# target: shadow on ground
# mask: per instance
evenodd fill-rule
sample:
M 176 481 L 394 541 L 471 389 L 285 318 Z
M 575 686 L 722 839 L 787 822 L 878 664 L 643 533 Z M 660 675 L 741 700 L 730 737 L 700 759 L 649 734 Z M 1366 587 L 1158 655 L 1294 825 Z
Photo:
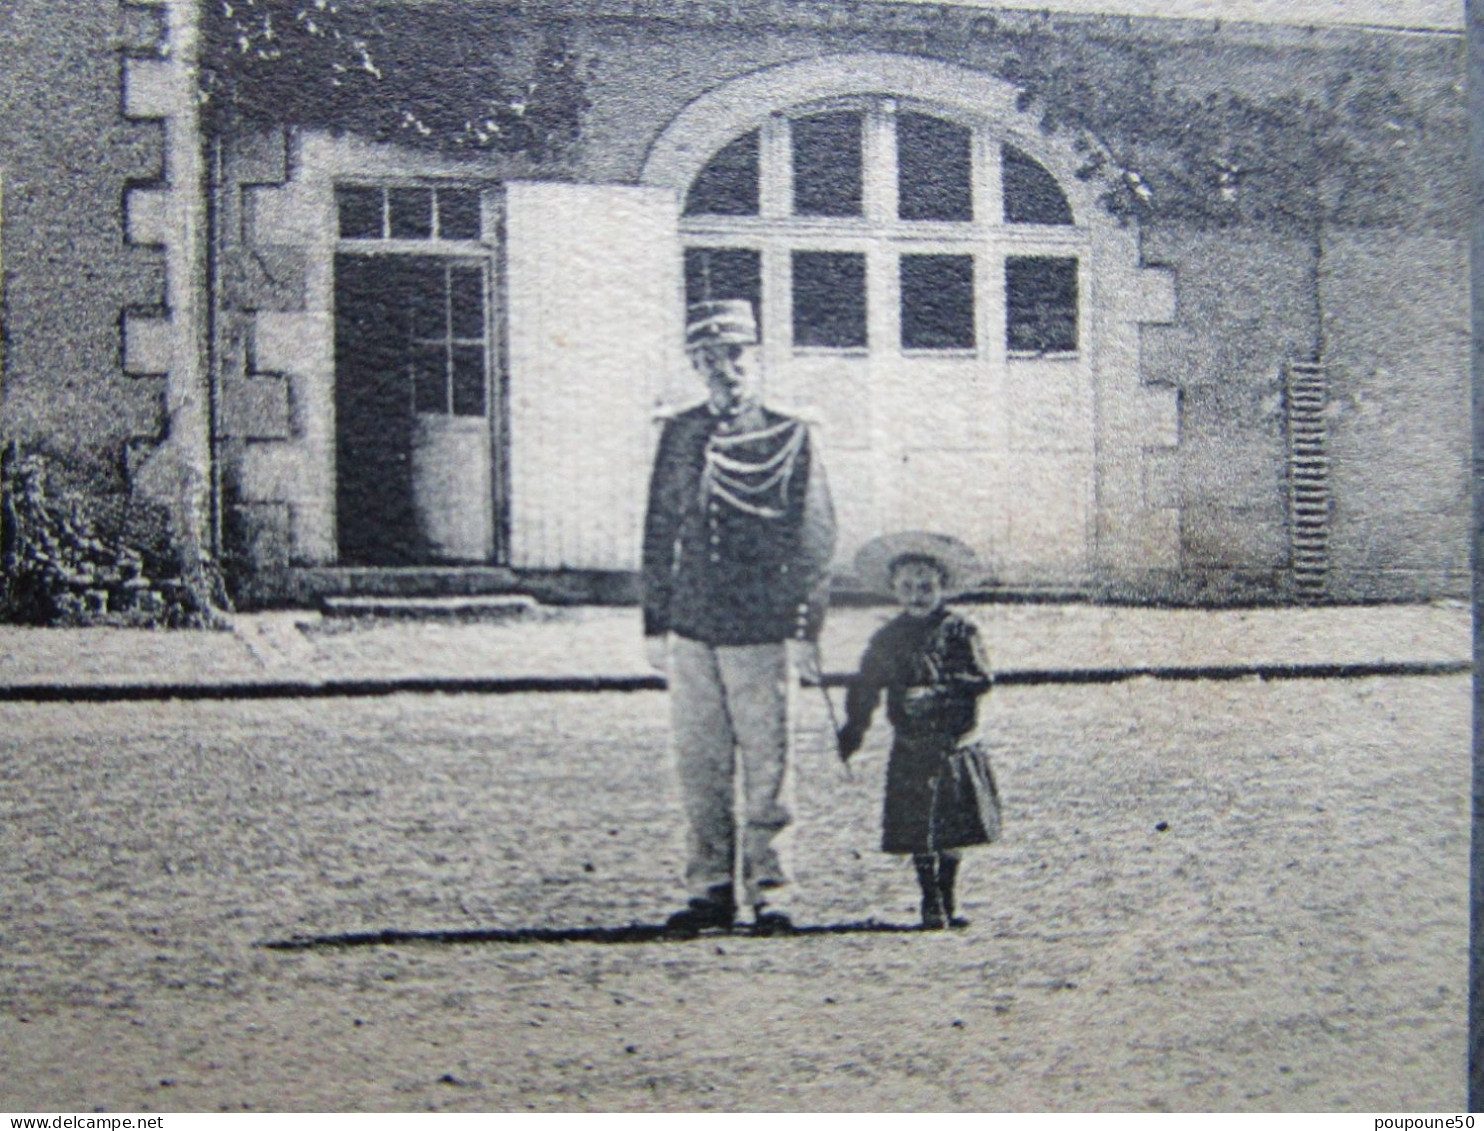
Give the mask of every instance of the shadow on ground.
M 314 950 L 421 943 L 456 945 L 495 943 L 500 944 L 564 943 L 624 944 L 691 941 L 699 938 L 800 937 L 825 935 L 910 933 L 924 930 L 919 924 L 898 924 L 870 920 L 798 926 L 782 931 L 774 929 L 759 930 L 743 923 L 728 931 L 686 932 L 660 924 L 635 923 L 615 927 L 531 928 L 408 931 L 392 929 L 379 931 L 307 936 L 300 935 L 256 944 L 270 950 Z

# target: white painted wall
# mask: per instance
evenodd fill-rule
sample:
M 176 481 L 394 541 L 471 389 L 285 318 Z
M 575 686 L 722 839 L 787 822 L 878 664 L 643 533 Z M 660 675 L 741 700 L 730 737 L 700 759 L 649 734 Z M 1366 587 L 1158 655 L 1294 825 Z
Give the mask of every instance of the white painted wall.
M 506 243 L 511 563 L 516 568 L 637 569 L 641 526 L 655 433 L 652 424 L 655 405 L 683 370 L 677 198 L 671 190 L 623 186 L 517 182 L 507 185 Z

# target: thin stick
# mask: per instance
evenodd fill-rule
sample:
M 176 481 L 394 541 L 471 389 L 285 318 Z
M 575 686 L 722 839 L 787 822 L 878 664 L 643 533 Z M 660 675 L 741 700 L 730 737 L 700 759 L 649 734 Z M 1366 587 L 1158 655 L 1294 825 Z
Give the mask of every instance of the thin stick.
M 837 753 L 841 732 L 833 701 L 822 679 L 818 685 L 826 704 L 833 733 L 835 737 Z M 839 760 L 848 781 L 853 781 L 853 777 L 848 760 L 842 756 Z

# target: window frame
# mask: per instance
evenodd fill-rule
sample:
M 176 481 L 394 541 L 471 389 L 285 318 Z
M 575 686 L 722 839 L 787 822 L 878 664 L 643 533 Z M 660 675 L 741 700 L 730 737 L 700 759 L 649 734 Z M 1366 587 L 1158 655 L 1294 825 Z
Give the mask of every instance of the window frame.
M 849 95 L 791 105 L 737 131 L 734 137 L 758 130 L 758 214 L 752 215 L 693 214 L 680 216 L 682 251 L 698 247 L 753 249 L 761 253 L 761 316 L 771 311 L 775 345 L 794 357 L 996 358 L 1003 360 L 1076 360 L 1084 349 L 1089 326 L 1092 238 L 1068 195 L 1071 224 L 1007 222 L 1001 182 L 1002 146 L 1008 145 L 1040 162 L 1034 143 L 981 119 L 919 99 L 886 95 Z M 895 116 L 900 113 L 920 113 L 970 130 L 971 220 L 902 220 L 898 215 Z M 793 215 L 791 126 L 793 119 L 846 111 L 863 113 L 862 213 L 848 218 Z M 864 252 L 867 257 L 867 343 L 865 347 L 800 347 L 793 343 L 792 252 Z M 972 348 L 906 348 L 901 341 L 900 259 L 903 254 L 968 254 L 974 258 L 974 322 L 976 345 Z M 1074 257 L 1078 262 L 1077 349 L 1043 354 L 1009 350 L 1006 332 L 1005 260 L 1012 256 Z M 885 313 L 892 331 L 881 341 L 871 303 L 885 300 L 896 306 Z M 878 276 L 885 274 L 894 280 L 883 285 Z
M 1004 226 L 1014 233 L 1001 241 L 992 265 L 997 274 L 997 290 L 1001 304 L 999 344 L 1002 356 L 1008 361 L 1077 361 L 1082 356 L 1089 331 L 1089 300 L 1092 283 L 1092 243 L 1085 232 L 1062 225 L 1018 224 Z M 1071 259 L 1075 262 L 1077 295 L 1075 314 L 1077 348 L 1057 351 L 1010 350 L 1008 339 L 1009 298 L 1004 292 L 1007 263 L 1011 258 L 1038 258 Z
M 979 277 L 980 259 L 968 250 L 948 252 L 898 250 L 895 256 L 898 274 L 898 352 L 905 357 L 977 357 L 981 346 L 982 322 L 981 281 Z M 972 340 L 969 345 L 935 346 L 910 346 L 906 344 L 908 326 L 906 292 L 907 263 L 908 259 L 949 261 L 966 259 L 968 266 L 969 310 L 968 331 Z
M 491 254 L 494 246 L 495 209 L 490 202 L 490 186 L 478 183 L 410 178 L 336 179 L 332 187 L 332 200 L 335 210 L 333 226 L 335 251 L 356 254 L 375 254 L 380 251 L 391 253 Z M 437 230 L 426 238 L 344 236 L 340 229 L 339 198 L 342 190 L 373 190 L 382 193 L 382 225 L 384 234 L 390 230 L 390 192 L 407 189 L 431 191 L 435 195 L 440 191 L 467 192 L 478 197 L 480 208 L 480 235 L 474 238 L 446 238 Z
M 854 357 L 869 356 L 872 350 L 872 256 L 869 247 L 804 247 L 791 245 L 777 252 L 786 268 L 788 283 L 787 295 L 788 303 L 787 340 L 789 349 L 797 356 L 839 356 Z M 822 345 L 799 345 L 795 336 L 795 321 L 797 317 L 797 305 L 794 292 L 795 286 L 796 258 L 800 255 L 837 255 L 858 256 L 861 261 L 861 309 L 863 340 L 859 345 L 832 346 Z
M 484 420 L 496 428 L 497 382 L 502 352 L 496 308 L 499 300 L 496 251 L 499 206 L 489 183 L 422 178 L 390 177 L 372 179 L 348 178 L 334 180 L 331 195 L 334 211 L 332 255 L 417 257 L 442 261 L 446 288 L 449 270 L 460 266 L 478 270 L 480 276 L 483 332 L 481 340 L 448 335 L 441 339 L 408 338 L 408 394 L 414 415 L 431 415 Z M 394 190 L 425 189 L 434 193 L 434 228 L 428 238 L 341 236 L 340 231 L 339 198 L 342 189 L 381 191 L 382 197 L 382 232 L 390 232 L 390 195 Z M 417 408 L 417 380 L 412 368 L 412 349 L 437 343 L 445 348 L 445 413 L 424 413 Z M 475 415 L 455 412 L 456 399 L 452 359 L 455 347 L 482 344 L 484 356 L 483 411 Z M 439 231 L 441 214 L 435 202 L 438 191 L 469 192 L 479 201 L 479 237 L 445 239 Z
M 411 374 L 414 415 L 488 418 L 491 387 L 490 289 L 488 272 L 482 262 L 459 256 L 423 257 L 437 263 L 442 273 L 441 301 L 442 331 L 439 335 L 419 335 L 415 324 L 410 327 L 408 349 L 415 356 L 417 350 L 435 350 L 443 356 L 443 408 L 440 412 L 418 408 L 420 383 L 415 363 Z M 455 328 L 454 273 L 461 270 L 477 273 L 483 333 L 477 338 L 459 334 Z M 481 348 L 484 361 L 484 378 L 480 397 L 482 408 L 477 413 L 460 412 L 455 359 L 459 349 Z

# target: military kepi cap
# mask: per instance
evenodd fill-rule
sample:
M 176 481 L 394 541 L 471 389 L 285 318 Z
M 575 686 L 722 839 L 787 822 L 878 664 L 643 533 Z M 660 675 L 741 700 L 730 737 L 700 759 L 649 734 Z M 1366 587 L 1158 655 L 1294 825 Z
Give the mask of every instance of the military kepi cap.
M 686 333 L 686 349 L 692 349 L 710 345 L 723 345 L 727 344 L 750 345 L 758 343 L 758 331 L 752 303 L 746 300 L 718 300 L 697 303 L 689 306 Z

